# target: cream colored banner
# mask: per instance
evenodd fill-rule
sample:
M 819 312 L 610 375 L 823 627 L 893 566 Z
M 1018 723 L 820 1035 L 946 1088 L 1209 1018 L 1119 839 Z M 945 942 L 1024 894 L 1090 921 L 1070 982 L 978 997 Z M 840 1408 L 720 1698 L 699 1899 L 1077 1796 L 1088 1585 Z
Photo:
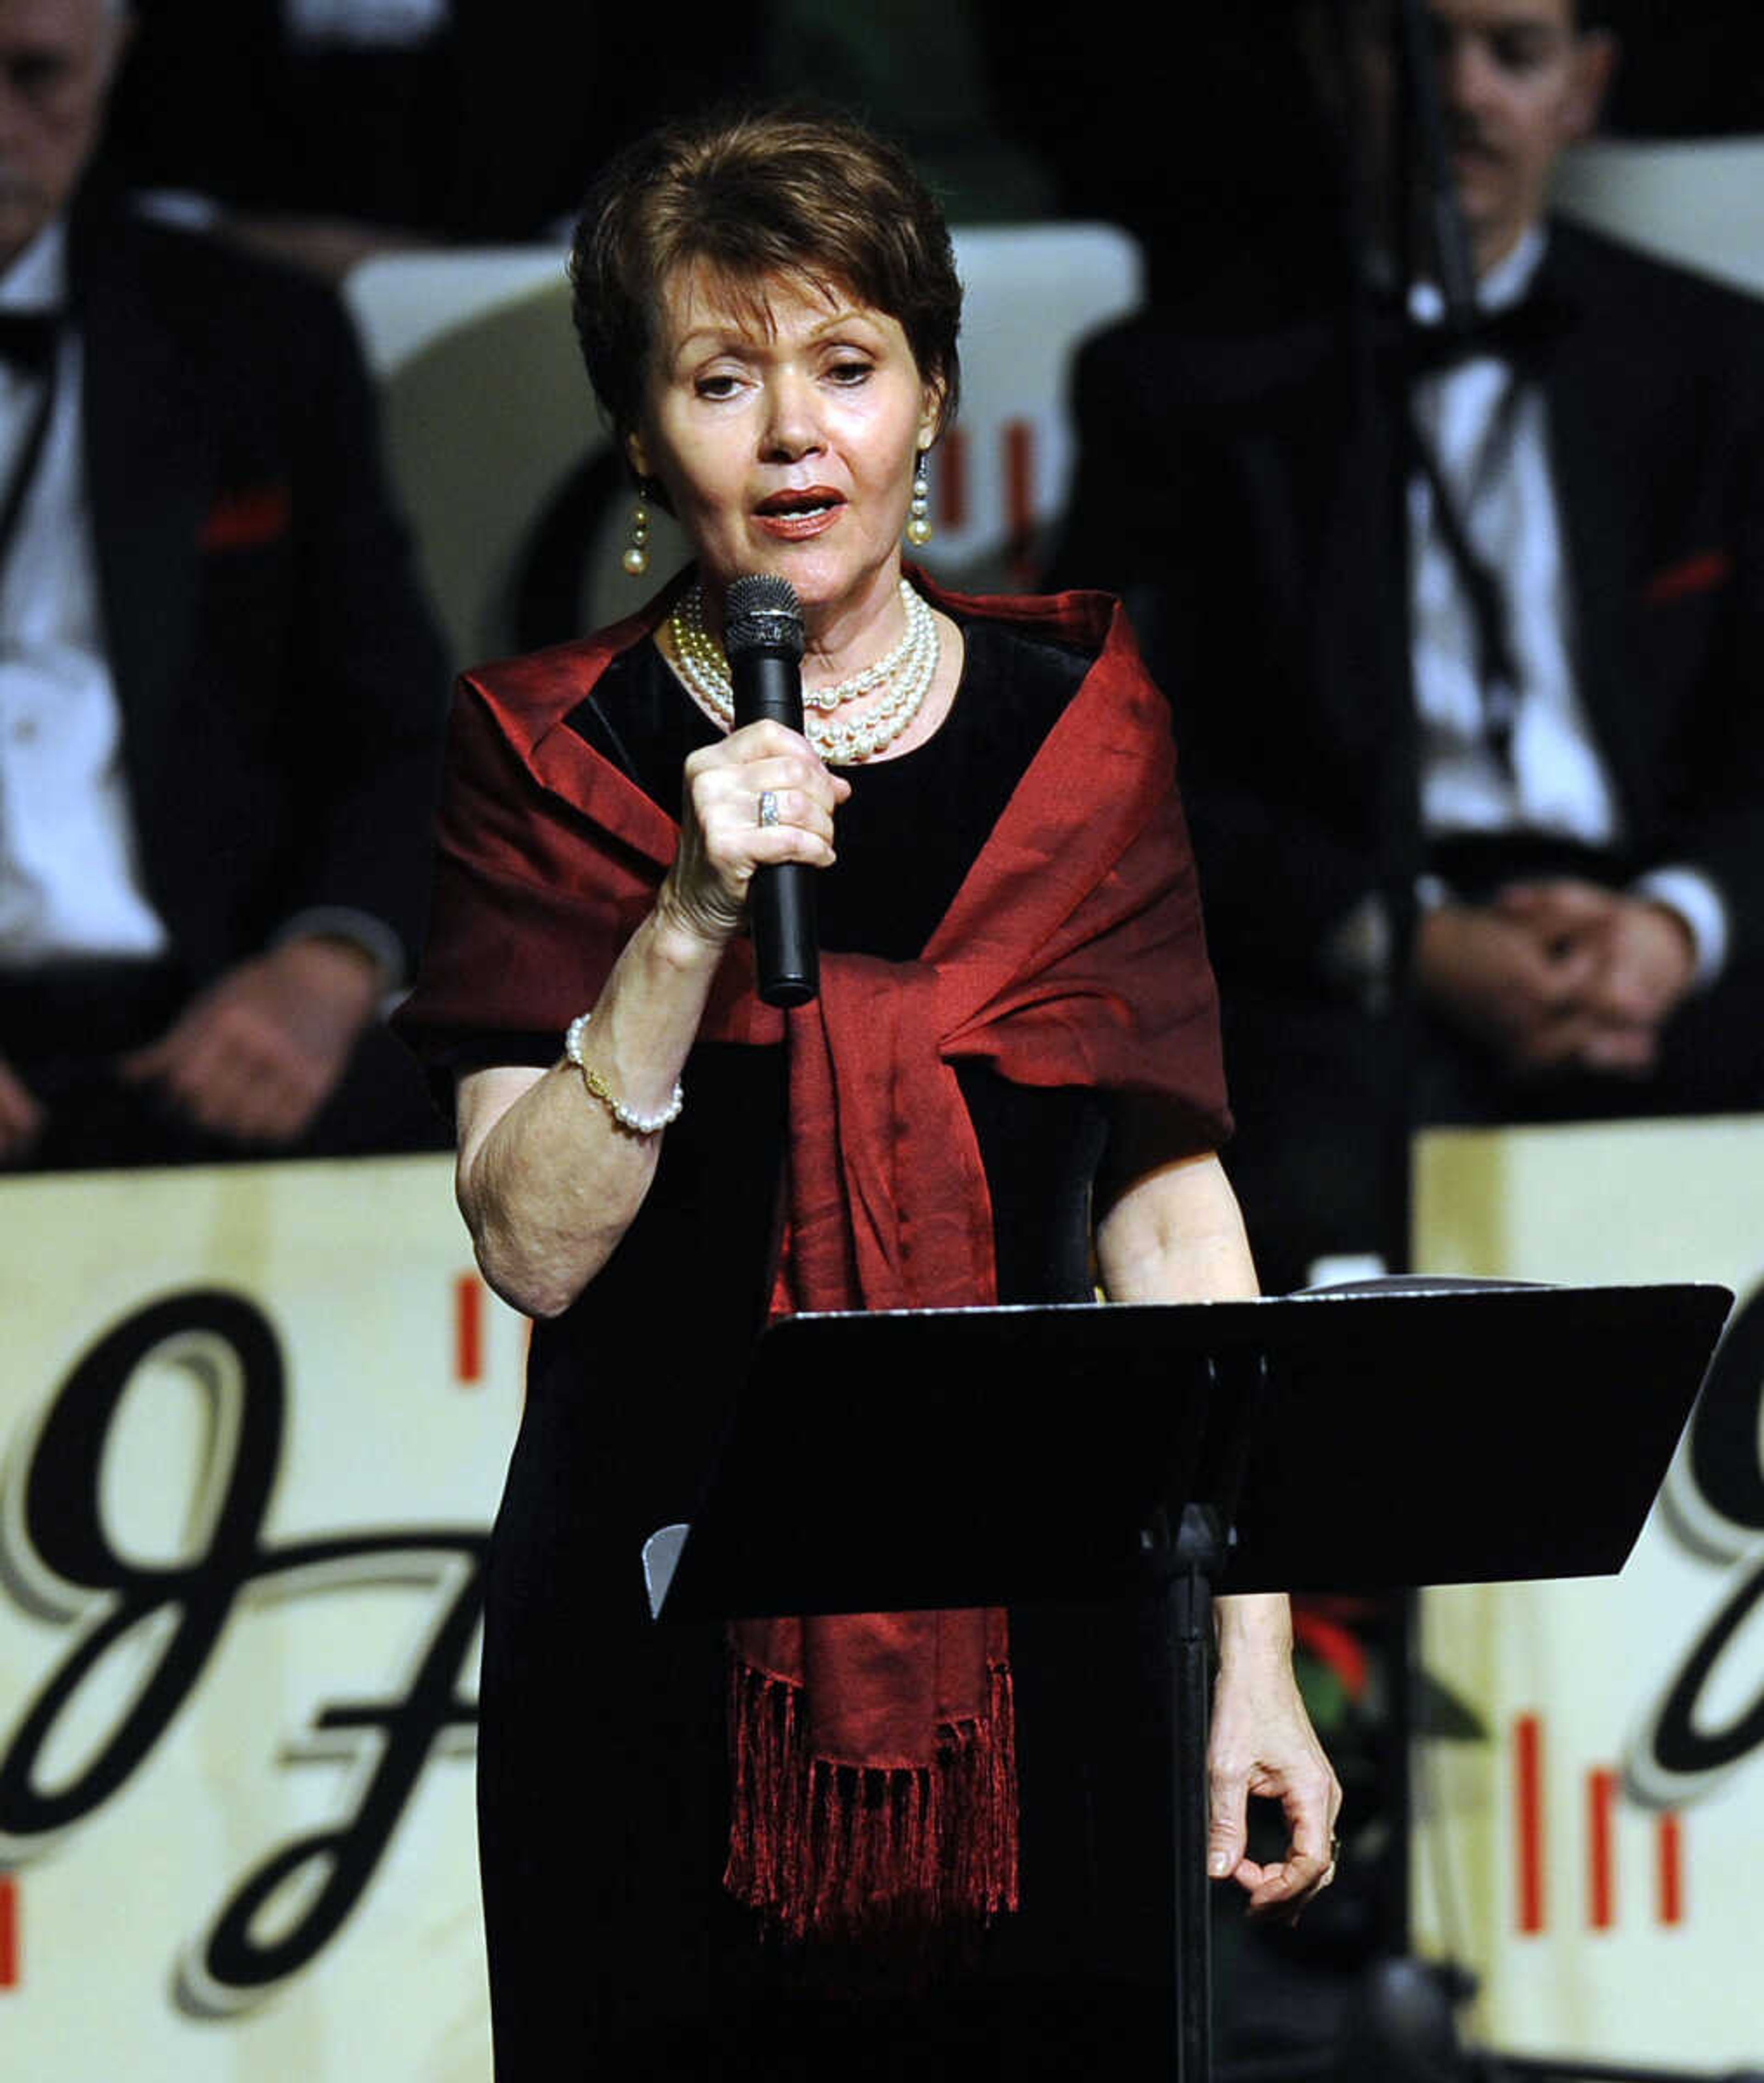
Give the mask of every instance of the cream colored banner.
M 1433 1741 L 1418 1746 L 1417 1929 L 1425 1949 L 1464 1961 L 1483 1980 L 1476 2037 L 1504 2052 L 1687 2068 L 1764 2064 L 1757 1865 L 1764 1828 L 1764 1119 L 1431 1134 L 1419 1147 L 1415 1264 L 1424 1271 L 1588 1284 L 1714 1280 L 1735 1290 L 1738 1304 L 1667 1487 L 1629 1564 L 1618 1579 L 1433 1591 L 1423 1600 L 1423 1661 L 1487 1723 L 1485 1743 Z M 1583 1404 L 1589 1439 L 1601 1424 L 1598 1381 L 1564 1384 Z M 1562 1510 L 1580 1507 L 1576 1469 L 1563 1468 Z M 1449 1481 L 1450 1471 L 1420 1468 L 1417 1481 Z
M 518 1416 L 525 1325 L 489 1298 L 473 1274 L 445 1158 L 286 1165 L 0 1182 L 0 2064 L 30 2083 L 482 2083 L 489 2072 L 486 1996 L 475 1880 L 472 1780 L 481 1553 Z

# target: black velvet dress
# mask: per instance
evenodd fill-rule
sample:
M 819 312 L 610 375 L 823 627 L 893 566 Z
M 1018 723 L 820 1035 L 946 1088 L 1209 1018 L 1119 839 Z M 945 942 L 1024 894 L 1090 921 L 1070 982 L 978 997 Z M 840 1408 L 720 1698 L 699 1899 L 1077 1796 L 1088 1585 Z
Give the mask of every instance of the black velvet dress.
M 780 1198 L 785 1101 L 782 1050 L 704 1045 L 685 1067 L 686 1111 L 666 1134 L 651 1194 L 618 1250 L 569 1312 L 535 1333 L 527 1408 L 492 1545 L 482 1685 L 480 1832 L 499 2083 L 569 2077 L 1089 2076 L 1127 2071 L 1126 2032 L 1140 1930 L 1132 1885 L 1111 1871 L 1107 1797 L 1122 1781 L 1115 1738 L 1138 1725 L 1123 1656 L 1092 1615 L 1013 1615 L 1022 1801 L 1022 1912 L 1001 1921 L 961 1967 L 920 1981 L 829 1973 L 769 1939 L 719 1885 L 726 1845 L 724 1648 L 719 1629 L 655 1629 L 648 1616 L 639 1549 L 657 1526 L 691 1518 L 710 1441 L 764 1315 Z M 945 724 L 923 748 L 849 774 L 853 795 L 838 815 L 839 863 L 818 879 L 823 946 L 908 960 L 921 949 L 1090 661 L 1077 653 L 982 622 L 969 625 L 962 688 Z M 1109 1096 L 1083 1089 L 1028 1090 L 975 1064 L 959 1071 L 992 1195 L 1000 1300 L 1086 1299 L 1090 1187 L 1109 1144 Z M 715 734 L 646 644 L 616 661 L 570 724 L 675 815 L 686 754 Z M 556 1060 L 555 1034 L 456 1036 L 441 1051 L 452 1067 Z

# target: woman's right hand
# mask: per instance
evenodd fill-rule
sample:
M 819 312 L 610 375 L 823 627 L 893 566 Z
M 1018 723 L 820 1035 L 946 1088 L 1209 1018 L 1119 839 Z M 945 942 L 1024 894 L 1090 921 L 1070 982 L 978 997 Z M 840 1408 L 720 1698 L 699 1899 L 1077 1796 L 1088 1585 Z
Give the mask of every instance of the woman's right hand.
M 662 918 L 719 950 L 740 930 L 746 916 L 748 894 L 755 867 L 795 861 L 822 869 L 834 862 L 834 812 L 850 796 L 850 783 L 828 768 L 802 736 L 768 720 L 749 725 L 691 755 L 686 763 L 680 843 L 657 902 Z M 767 826 L 759 822 L 759 798 L 768 791 L 776 798 L 776 822 Z
M 769 721 L 738 730 L 687 761 L 680 844 L 653 908 L 621 951 L 594 1005 L 587 1046 L 595 1069 L 641 1114 L 663 1109 L 692 1048 L 725 947 L 742 924 L 754 868 L 794 860 L 821 868 L 832 863 L 833 813 L 850 795 L 850 784 L 827 769 L 803 737 Z M 495 1291 L 522 1312 L 549 1318 L 570 1306 L 615 1249 L 641 1206 L 654 1172 L 661 1137 L 628 1132 L 584 1087 L 576 1066 L 562 1061 L 546 1071 L 505 1065 L 467 1075 L 459 1085 L 459 1197 L 484 1274 Z M 777 823 L 759 824 L 759 797 L 769 789 L 777 798 Z

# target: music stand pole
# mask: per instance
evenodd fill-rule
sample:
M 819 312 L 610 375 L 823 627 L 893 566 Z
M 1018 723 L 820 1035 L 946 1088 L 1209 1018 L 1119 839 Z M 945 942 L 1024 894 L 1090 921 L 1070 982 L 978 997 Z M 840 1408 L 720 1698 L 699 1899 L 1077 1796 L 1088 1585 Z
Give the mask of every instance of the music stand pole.
M 1157 1601 L 1160 1675 L 1169 1715 L 1167 1750 L 1171 1806 L 1174 1978 L 1172 2033 L 1177 2083 L 1212 2083 L 1213 2065 L 1211 1878 L 1206 1865 L 1210 1832 L 1209 1740 L 1216 1584 L 1226 1567 L 1250 1454 L 1269 1384 L 1266 1352 L 1245 1353 L 1207 1352 L 1201 1361 L 1198 1429 L 1205 1469 L 1202 1494 L 1187 1499 L 1173 1531 L 1167 1510 L 1159 1509 L 1144 1536 L 1152 1582 L 1148 1595 Z M 1221 1392 L 1221 1376 L 1229 1367 L 1246 1379 Z
M 1170 1718 L 1167 1744 L 1174 1874 L 1174 2031 L 1178 2083 L 1211 2083 L 1213 2057 L 1209 1881 L 1206 1863 L 1210 1815 L 1206 1755 L 1209 1724 L 1215 1580 L 1224 1565 L 1225 1549 L 1219 1514 L 1210 1506 L 1189 1503 L 1175 1529 L 1148 1552 L 1154 1585 L 1150 1595 L 1161 1608 L 1159 1645 L 1163 1692 Z

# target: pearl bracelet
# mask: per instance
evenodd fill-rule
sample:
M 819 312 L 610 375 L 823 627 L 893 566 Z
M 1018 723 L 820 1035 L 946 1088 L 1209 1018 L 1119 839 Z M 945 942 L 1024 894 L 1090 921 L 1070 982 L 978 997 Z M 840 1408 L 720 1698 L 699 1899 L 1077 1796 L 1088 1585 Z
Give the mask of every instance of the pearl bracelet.
M 585 1012 L 573 1020 L 565 1033 L 564 1049 L 565 1058 L 578 1069 L 588 1092 L 607 1109 L 618 1126 L 638 1136 L 652 1136 L 676 1120 L 683 1109 L 683 1091 L 681 1084 L 676 1080 L 670 1104 L 665 1109 L 651 1115 L 642 1115 L 628 1108 L 613 1092 L 601 1074 L 585 1062 L 582 1042 L 592 1016 Z

